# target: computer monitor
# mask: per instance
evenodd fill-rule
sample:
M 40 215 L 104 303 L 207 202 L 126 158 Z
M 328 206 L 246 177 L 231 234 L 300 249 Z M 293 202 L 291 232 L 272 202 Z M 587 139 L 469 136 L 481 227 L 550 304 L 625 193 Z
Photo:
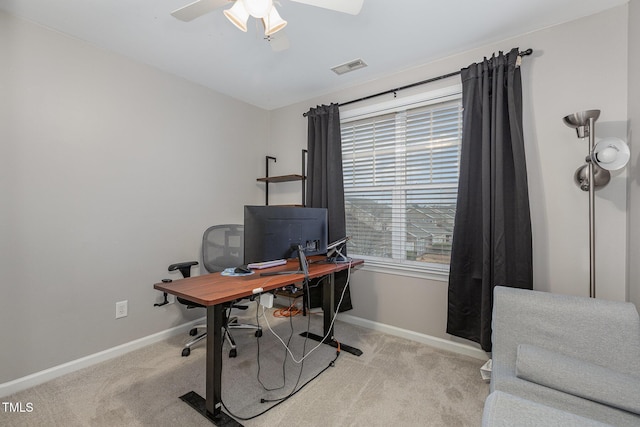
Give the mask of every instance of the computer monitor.
M 327 209 L 286 206 L 244 206 L 244 260 L 245 264 L 298 257 L 298 246 L 302 246 L 305 256 L 327 254 L 328 234 Z

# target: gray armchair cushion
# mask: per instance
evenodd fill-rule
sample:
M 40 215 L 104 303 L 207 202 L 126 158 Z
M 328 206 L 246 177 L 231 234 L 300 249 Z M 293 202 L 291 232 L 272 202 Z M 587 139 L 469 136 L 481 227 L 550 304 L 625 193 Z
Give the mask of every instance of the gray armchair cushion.
M 620 372 L 640 376 L 640 321 L 634 304 L 627 303 L 502 287 L 495 287 L 493 321 L 493 359 L 494 369 L 504 368 L 514 373 L 517 348 L 518 344 L 529 344 L 549 349 L 596 364 L 606 363 L 610 368 Z
M 482 427 L 596 427 L 602 427 L 609 426 L 609 424 L 605 424 L 564 411 L 527 400 L 499 391 L 493 391 L 486 400 L 483 414 Z
M 573 357 L 568 356 L 539 347 L 526 344 L 520 344 L 517 349 L 516 374 L 519 378 L 583 398 L 638 414 L 640 414 L 640 378 L 633 375 L 626 374 Z

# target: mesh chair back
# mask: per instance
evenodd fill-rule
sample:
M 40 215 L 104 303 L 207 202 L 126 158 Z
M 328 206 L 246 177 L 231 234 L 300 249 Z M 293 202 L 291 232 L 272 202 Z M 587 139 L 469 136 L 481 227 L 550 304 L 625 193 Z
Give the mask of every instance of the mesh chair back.
M 202 248 L 204 268 L 209 272 L 218 272 L 222 271 L 226 268 L 237 267 L 244 264 L 244 226 L 235 224 L 227 224 L 223 225 L 217 225 L 210 227 L 204 232 Z

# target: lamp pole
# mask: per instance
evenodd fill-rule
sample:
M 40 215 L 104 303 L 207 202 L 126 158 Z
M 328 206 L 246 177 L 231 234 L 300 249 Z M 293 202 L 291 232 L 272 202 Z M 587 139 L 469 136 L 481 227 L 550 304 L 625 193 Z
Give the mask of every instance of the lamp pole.
M 588 165 L 589 187 L 589 233 L 590 255 L 590 298 L 596 298 L 596 273 L 595 268 L 596 264 L 595 245 L 595 187 L 594 170 L 595 166 L 593 162 L 589 160 Z M 593 153 L 593 151 L 595 144 L 595 119 L 592 117 L 589 118 L 589 154 Z
M 566 116 L 562 119 L 567 126 L 575 128 L 579 139 L 589 138 L 589 150 L 586 165 L 581 166 L 574 175 L 574 179 L 580 188 L 580 189 L 589 193 L 589 287 L 589 291 L 590 297 L 595 298 L 596 277 L 595 232 L 595 188 L 607 184 L 610 177 L 607 171 L 597 166 L 594 162 L 590 160 L 595 144 L 595 122 L 598 118 L 600 114 L 600 110 L 588 110 L 581 112 Z

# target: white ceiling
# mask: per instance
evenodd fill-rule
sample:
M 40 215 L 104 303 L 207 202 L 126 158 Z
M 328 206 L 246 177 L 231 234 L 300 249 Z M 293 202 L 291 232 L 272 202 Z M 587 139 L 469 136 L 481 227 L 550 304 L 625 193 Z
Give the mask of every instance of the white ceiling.
M 628 2 L 628 0 L 365 0 L 361 13 L 354 16 L 284 0 L 278 0 L 279 14 L 289 22 L 285 30 L 291 48 L 275 53 L 250 17 L 247 34 L 239 31 L 224 16 L 221 8 L 190 22 L 181 22 L 169 14 L 193 0 L 0 0 L 0 9 L 161 69 L 265 109 L 273 109 L 295 103 L 493 42 L 595 13 Z M 363 59 L 369 67 L 339 76 L 335 75 L 329 68 L 357 58 Z

